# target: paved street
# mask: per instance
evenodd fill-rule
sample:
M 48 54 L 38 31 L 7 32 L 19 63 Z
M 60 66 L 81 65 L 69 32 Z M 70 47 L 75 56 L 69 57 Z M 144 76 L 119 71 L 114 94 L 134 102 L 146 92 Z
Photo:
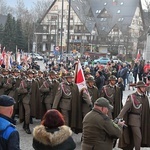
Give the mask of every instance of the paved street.
M 18 122 L 17 127 L 18 129 L 20 134 L 21 148 L 23 150 L 33 150 L 32 145 L 32 135 L 30 135 L 26 134 L 24 130 L 22 128 L 22 124 L 19 124 Z M 80 144 L 81 146 L 80 138 L 81 140 L 81 134 L 75 135 L 77 134 L 73 134 L 73 139 L 75 140 L 76 144 L 77 145 L 76 150 L 80 150 L 81 149 Z M 123 103 L 125 102 L 127 95 L 131 93 L 132 92 L 134 91 L 131 90 L 129 91 L 124 91 Z M 40 120 L 34 120 L 34 124 L 31 124 L 30 127 L 32 131 L 34 127 L 40 123 Z M 150 148 L 143 148 L 140 150 L 150 150 Z M 119 148 L 115 148 L 114 150 L 119 150 Z

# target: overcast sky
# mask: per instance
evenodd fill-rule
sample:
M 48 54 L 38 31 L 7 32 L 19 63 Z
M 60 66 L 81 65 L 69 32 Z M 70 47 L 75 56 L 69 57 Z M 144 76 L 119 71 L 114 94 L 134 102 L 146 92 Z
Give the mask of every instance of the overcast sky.
M 36 0 L 23 0 L 25 5 L 28 9 L 32 8 L 33 5 L 34 7 L 34 2 L 38 1 Z M 16 6 L 17 2 L 17 0 L 5 0 L 6 2 L 9 6 L 14 6 L 12 7 Z M 143 4 L 145 1 L 150 1 L 150 0 L 141 0 Z
M 34 2 L 38 1 L 36 0 L 23 0 L 25 5 L 25 8 L 26 6 L 29 10 L 34 4 Z M 5 0 L 7 4 L 7 5 L 15 7 L 17 3 L 17 0 Z

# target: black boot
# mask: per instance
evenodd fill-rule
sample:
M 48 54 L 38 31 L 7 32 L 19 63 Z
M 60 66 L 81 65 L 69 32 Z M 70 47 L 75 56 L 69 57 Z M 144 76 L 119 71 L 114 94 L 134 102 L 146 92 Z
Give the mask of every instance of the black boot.
M 26 129 L 26 125 L 24 120 L 23 125 L 23 129 L 25 130 Z
M 30 124 L 33 124 L 33 119 L 30 115 Z
M 31 134 L 30 127 L 29 129 L 29 124 L 26 124 L 25 132 L 28 134 Z

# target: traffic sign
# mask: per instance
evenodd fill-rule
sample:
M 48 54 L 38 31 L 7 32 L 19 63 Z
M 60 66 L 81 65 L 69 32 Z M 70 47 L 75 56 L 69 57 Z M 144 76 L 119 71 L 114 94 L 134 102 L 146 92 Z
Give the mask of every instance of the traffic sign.
M 57 45 L 55 48 L 56 51 L 59 51 L 59 47 Z

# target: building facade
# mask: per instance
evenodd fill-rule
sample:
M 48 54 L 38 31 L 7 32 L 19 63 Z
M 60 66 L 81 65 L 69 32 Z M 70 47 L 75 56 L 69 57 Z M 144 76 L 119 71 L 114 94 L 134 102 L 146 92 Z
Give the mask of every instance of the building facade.
M 55 0 L 51 5 L 44 15 L 40 22 L 40 30 L 36 31 L 35 35 L 36 35 L 35 42 L 37 46 L 40 42 L 40 48 L 42 51 L 46 51 L 50 52 L 54 50 L 61 50 L 61 52 L 67 52 L 67 43 L 69 46 L 69 52 L 76 51 L 80 52 L 82 54 L 90 52 L 101 53 L 111 53 L 111 55 L 119 55 L 119 54 L 124 56 L 129 55 L 135 56 L 138 50 L 138 39 L 141 35 L 143 30 L 142 9 L 140 0 L 134 0 L 130 1 L 122 0 L 89 0 L 71 0 L 70 20 L 69 33 L 69 43 L 67 39 L 68 29 L 68 15 L 69 5 L 68 0 Z M 39 43 L 37 39 L 40 39 Z M 63 23 L 61 22 L 63 18 Z

